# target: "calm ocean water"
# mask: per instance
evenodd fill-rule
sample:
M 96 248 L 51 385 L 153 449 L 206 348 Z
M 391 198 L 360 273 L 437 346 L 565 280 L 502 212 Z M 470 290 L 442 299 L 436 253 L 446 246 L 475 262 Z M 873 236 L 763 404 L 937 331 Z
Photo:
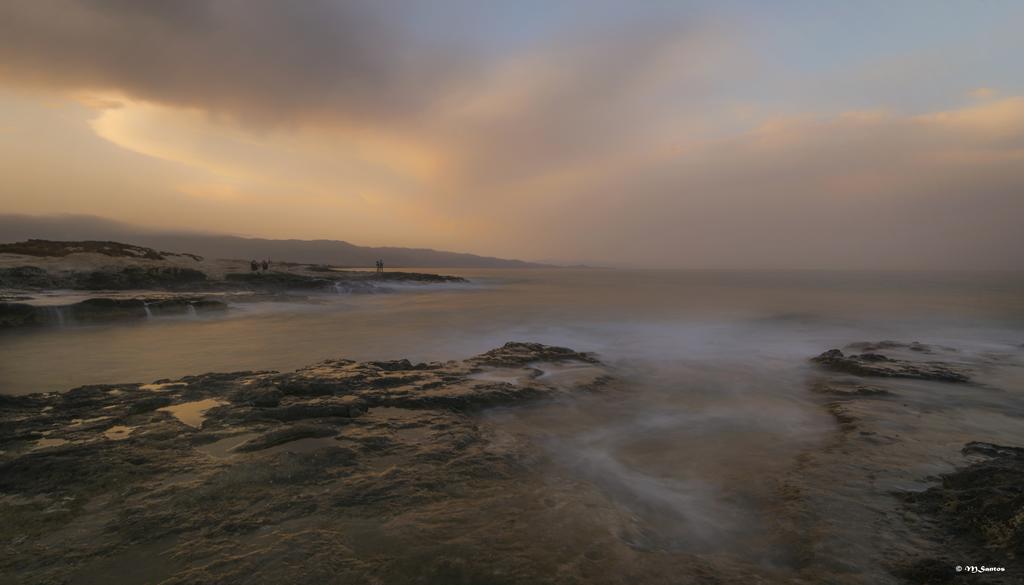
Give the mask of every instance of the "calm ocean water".
M 442 360 L 466 357 L 514 339 L 567 345 L 580 350 L 596 351 L 611 362 L 692 360 L 733 361 L 753 365 L 756 360 L 800 361 L 831 346 L 859 340 L 900 339 L 982 347 L 1024 343 L 1024 276 L 1019 273 L 910 273 L 551 270 L 438 271 L 469 277 L 475 284 L 463 287 L 414 287 L 388 295 L 315 297 L 315 304 L 241 304 L 224 319 L 161 319 L 127 325 L 69 327 L 0 333 L 0 393 L 14 394 L 64 390 L 83 384 L 141 381 L 212 371 L 297 368 L 324 358 Z

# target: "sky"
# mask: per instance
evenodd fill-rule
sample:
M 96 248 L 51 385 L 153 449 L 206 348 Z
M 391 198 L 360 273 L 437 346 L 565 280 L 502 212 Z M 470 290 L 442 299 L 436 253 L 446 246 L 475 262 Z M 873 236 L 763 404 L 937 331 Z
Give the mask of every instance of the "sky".
M 133 0 L 42 0 L 0 3 L 0 214 L 89 214 L 160 230 L 190 230 L 272 238 L 339 239 L 358 244 L 424 247 L 542 261 L 673 268 L 1024 269 L 1024 34 L 1024 3 L 1017 1 L 777 1 L 663 2 L 406 0 L 280 2 L 272 0 L 141 2 Z

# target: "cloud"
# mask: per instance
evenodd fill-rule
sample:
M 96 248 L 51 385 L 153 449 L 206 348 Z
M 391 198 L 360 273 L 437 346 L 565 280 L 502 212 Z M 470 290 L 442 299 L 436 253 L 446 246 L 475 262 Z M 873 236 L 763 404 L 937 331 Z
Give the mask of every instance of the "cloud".
M 992 88 L 984 87 L 980 87 L 973 90 L 969 93 L 970 96 L 977 99 L 988 99 L 996 96 L 998 92 Z
M 339 152 L 337 162 L 356 149 L 364 159 L 399 159 L 395 164 L 422 176 L 434 174 L 434 191 L 452 193 L 464 205 L 473 201 L 456 195 L 490 189 L 510 190 L 623 149 L 665 125 L 651 123 L 652 114 L 704 94 L 725 43 L 695 19 L 632 17 L 626 22 L 553 37 L 525 51 L 472 58 L 474 46 L 457 46 L 413 29 L 409 7 L 390 2 L 334 2 L 323 0 L 299 3 L 183 0 L 170 5 L 113 0 L 55 0 L 0 7 L 0 80 L 73 92 L 81 102 L 100 109 L 131 104 L 130 111 L 104 112 L 94 124 L 102 136 L 135 151 L 200 164 L 209 154 L 209 141 L 190 140 L 182 149 L 179 128 L 223 126 L 237 138 L 237 122 L 257 140 L 279 140 L 285 133 L 320 134 L 319 142 Z M 158 108 L 165 128 L 149 123 Z M 456 17 L 460 6 L 446 3 L 447 14 Z
M 657 19 L 642 17 L 599 27 L 558 31 L 513 49 L 490 50 L 485 39 L 443 39 L 461 15 L 457 4 L 444 4 L 446 25 L 437 31 L 419 25 L 409 6 L 387 0 L 368 2 L 237 0 L 146 2 L 123 0 L 52 0 L 0 4 L 0 83 L 62 92 L 94 110 L 90 128 L 109 143 L 183 169 L 171 188 L 229 231 L 302 237 L 312 233 L 371 243 L 419 244 L 509 256 L 664 266 L 749 267 L 1021 268 L 1022 233 L 1015 224 L 1024 216 L 1024 99 L 977 88 L 972 105 L 915 115 L 882 109 L 826 113 L 778 112 L 755 91 L 736 91 L 738 80 L 755 73 L 758 84 L 772 75 L 729 26 L 690 13 Z
M 129 0 L 54 0 L 42 2 L 4 4 L 0 9 L 0 73 L 5 80 L 61 89 L 113 90 L 137 99 L 181 107 L 192 107 L 256 125 L 315 120 L 326 113 L 355 123 L 366 116 L 408 115 L 429 106 L 439 92 L 467 70 L 470 62 L 458 52 L 418 39 L 397 16 L 397 4 L 390 2 L 336 2 L 322 0 L 294 3 L 269 0 L 177 0 L 173 2 L 136 2 Z
M 776 119 L 740 136 L 690 145 L 682 154 L 656 152 L 641 164 L 609 173 L 595 172 L 552 222 L 537 226 L 539 233 L 550 234 L 553 241 L 537 245 L 567 249 L 570 255 L 673 266 L 809 268 L 1022 268 L 1019 250 L 1024 244 L 1024 235 L 1014 226 L 1024 214 L 1024 98 L 1012 98 L 978 106 L 917 116 L 872 112 Z M 579 239 L 588 230 L 601 236 Z
M 452 152 L 450 187 L 459 192 L 478 193 L 483 190 L 528 198 L 537 182 L 562 181 L 589 165 L 630 156 L 654 142 L 668 143 L 679 130 L 698 133 L 716 115 L 702 106 L 723 68 L 733 64 L 729 76 L 741 69 L 723 37 L 697 24 L 674 22 L 646 23 L 640 28 L 612 29 L 593 36 L 564 39 L 497 63 L 479 85 L 446 102 L 425 125 L 426 133 L 436 138 L 446 151 Z

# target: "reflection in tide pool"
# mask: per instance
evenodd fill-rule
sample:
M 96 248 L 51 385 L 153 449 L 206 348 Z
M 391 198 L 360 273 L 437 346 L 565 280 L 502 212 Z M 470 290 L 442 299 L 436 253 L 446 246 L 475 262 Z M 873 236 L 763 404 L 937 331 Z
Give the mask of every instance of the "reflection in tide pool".
M 193 401 L 160 408 L 156 410 L 168 412 L 183 423 L 189 426 L 197 428 L 201 426 L 204 419 L 205 412 L 217 406 L 227 404 L 224 400 L 210 399 Z

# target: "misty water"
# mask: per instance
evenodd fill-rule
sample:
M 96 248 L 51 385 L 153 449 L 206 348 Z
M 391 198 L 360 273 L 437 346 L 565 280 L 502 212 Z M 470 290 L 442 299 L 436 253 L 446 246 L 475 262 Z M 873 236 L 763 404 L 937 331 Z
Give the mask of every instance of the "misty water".
M 511 341 L 537 341 L 597 353 L 620 381 L 618 390 L 543 405 L 493 410 L 485 415 L 502 436 L 527 437 L 542 448 L 550 481 L 583 482 L 628 511 L 633 520 L 614 535 L 638 550 L 679 551 L 713 559 L 725 565 L 739 558 L 784 581 L 791 571 L 808 567 L 832 580 L 848 574 L 877 583 L 891 579 L 883 568 L 892 554 L 911 554 L 927 546 L 903 520 L 892 490 L 924 490 L 932 478 L 962 464 L 960 448 L 970 440 L 1024 444 L 1024 278 L 1020 274 L 552 270 L 436 271 L 470 278 L 470 285 L 411 286 L 388 295 L 320 295 L 305 303 L 238 303 L 226 316 L 157 318 L 132 325 L 55 327 L 0 335 L 0 392 L 11 394 L 60 390 L 91 383 L 145 382 L 210 371 L 289 370 L 328 358 L 438 360 L 466 358 Z M 863 432 L 844 436 L 822 398 L 808 389 L 817 373 L 807 358 L 854 341 L 917 341 L 957 349 L 949 358 L 976 369 L 978 383 L 969 386 L 915 381 L 890 382 L 902 407 L 858 402 Z

